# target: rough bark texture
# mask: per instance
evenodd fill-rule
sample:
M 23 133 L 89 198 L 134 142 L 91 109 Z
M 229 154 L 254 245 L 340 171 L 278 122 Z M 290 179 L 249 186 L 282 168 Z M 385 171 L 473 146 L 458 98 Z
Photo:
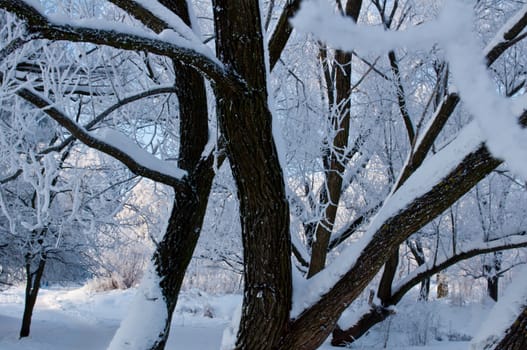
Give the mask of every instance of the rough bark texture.
M 495 350 L 522 350 L 527 349 L 527 307 L 525 307 L 522 312 L 507 331 L 504 337 L 498 344 L 495 348 Z
M 343 311 L 356 299 L 387 260 L 386 252 L 392 250 L 404 241 L 411 234 L 425 225 L 450 206 L 491 171 L 497 167 L 501 162 L 491 157 L 486 147 L 482 145 L 478 150 L 466 156 L 464 160 L 445 178 L 428 192 L 416 199 L 407 207 L 386 221 L 374 235 L 371 241 L 362 252 L 355 265 L 314 305 L 305 311 L 295 320 L 291 323 L 289 333 L 284 336 L 280 345 L 279 349 L 316 349 L 336 326 L 337 321 Z
M 228 94 L 220 87 L 216 88 L 218 113 L 221 129 L 226 141 L 227 154 L 238 191 L 245 267 L 244 274 L 245 281 L 242 313 L 236 345 L 236 349 L 268 349 L 275 343 L 287 326 L 291 304 L 291 252 L 289 230 L 289 209 L 286 197 L 282 171 L 272 133 L 272 117 L 267 104 L 266 74 L 261 21 L 258 0 L 230 0 L 226 1 L 213 1 L 217 55 L 228 66 L 233 68 L 247 84 L 247 90 L 235 95 Z

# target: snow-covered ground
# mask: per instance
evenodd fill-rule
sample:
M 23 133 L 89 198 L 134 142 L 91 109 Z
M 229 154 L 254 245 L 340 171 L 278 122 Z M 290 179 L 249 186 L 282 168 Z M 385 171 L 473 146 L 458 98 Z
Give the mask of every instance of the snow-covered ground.
M 28 339 L 18 340 L 18 334 L 23 306 L 23 288 L 14 288 L 0 293 L 0 349 L 5 350 L 97 350 L 106 348 L 124 315 L 134 295 L 135 289 L 103 292 L 93 292 L 85 287 L 73 289 L 57 288 L 43 289 L 38 299 L 33 318 L 31 335 Z M 167 349 L 195 349 L 206 350 L 219 348 L 224 328 L 228 325 L 230 317 L 241 300 L 239 295 L 210 296 L 196 291 L 183 293 L 173 323 Z
M 92 350 L 105 349 L 126 312 L 135 290 L 95 292 L 86 287 L 76 288 L 46 288 L 41 291 L 34 314 L 30 338 L 18 340 L 18 333 L 23 306 L 23 288 L 17 287 L 0 293 L 0 350 Z M 369 334 L 354 345 L 355 349 L 411 349 L 415 350 L 436 349 L 469 349 L 469 338 L 476 334 L 490 307 L 478 303 L 461 306 L 455 306 L 447 301 L 436 301 L 426 304 L 409 301 L 407 305 L 403 303 L 394 317 L 373 329 Z M 216 350 L 220 348 L 223 331 L 229 324 L 233 314 L 241 302 L 241 295 L 215 296 L 196 291 L 183 292 L 178 305 L 167 349 L 176 350 Z M 330 349 L 330 345 L 325 345 L 323 349 Z

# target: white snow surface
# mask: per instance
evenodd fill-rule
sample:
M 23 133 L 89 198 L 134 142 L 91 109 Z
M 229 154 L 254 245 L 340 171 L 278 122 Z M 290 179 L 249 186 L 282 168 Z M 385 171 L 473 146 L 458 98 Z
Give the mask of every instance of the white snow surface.
M 102 350 L 106 349 L 120 321 L 127 312 L 131 301 L 137 293 L 137 289 L 96 292 L 87 287 L 46 287 L 42 289 L 38 299 L 32 323 L 31 336 L 19 341 L 18 334 L 23 307 L 24 293 L 23 287 L 16 287 L 0 293 L 0 350 Z M 488 307 L 478 303 L 461 306 L 453 305 L 444 300 L 427 303 L 415 303 L 413 298 L 407 302 L 402 301 L 392 322 L 385 322 L 371 329 L 370 334 L 360 339 L 355 346 L 360 349 L 451 350 L 468 350 L 469 342 L 458 337 L 469 338 L 479 327 L 481 320 L 485 319 Z M 241 304 L 242 295 L 211 295 L 195 290 L 181 292 L 172 325 L 166 350 L 221 350 L 223 330 L 232 335 L 232 325 L 236 324 L 236 314 Z M 326 343 L 319 348 L 325 350 L 335 349 Z M 425 344 L 413 344 L 418 340 L 428 338 Z M 141 326 L 148 327 L 148 319 L 144 318 Z M 141 332 L 140 326 L 137 331 Z
M 494 306 L 480 328 L 479 331 L 472 341 L 471 346 L 471 350 L 492 349 L 500 339 L 504 336 L 505 332 L 522 311 L 527 304 L 527 277 L 527 267 L 524 267 L 515 273 L 515 278 L 512 284 L 507 287 L 504 294 Z
M 138 289 L 95 292 L 86 287 L 51 287 L 42 289 L 35 308 L 30 337 L 19 340 L 18 335 L 23 307 L 24 293 L 23 286 L 0 292 L 0 350 L 103 350 L 107 348 L 123 317 L 128 313 L 131 302 L 136 296 Z M 196 290 L 182 292 L 172 322 L 171 332 L 166 348 L 172 350 L 218 350 L 220 345 L 224 328 L 228 325 L 234 311 L 241 302 L 241 295 L 212 295 Z M 142 327 L 149 327 L 146 313 L 141 324 L 134 332 L 142 332 Z
M 166 306 L 159 283 L 160 281 L 151 262 L 150 265 L 142 279 L 141 284 L 128 312 L 128 314 L 124 319 L 109 346 L 107 350 L 133 350 L 146 349 L 157 341 L 157 336 L 163 332 L 165 324 L 164 323 L 168 316 Z

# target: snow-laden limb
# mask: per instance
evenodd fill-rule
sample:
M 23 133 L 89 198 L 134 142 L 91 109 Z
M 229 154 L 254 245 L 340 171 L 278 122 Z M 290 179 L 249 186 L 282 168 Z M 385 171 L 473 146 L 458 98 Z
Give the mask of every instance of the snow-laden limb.
M 140 175 L 176 188 L 186 188 L 183 178 L 186 176 L 186 172 L 178 168 L 173 164 L 168 163 L 157 158 L 153 155 L 141 149 L 136 145 L 125 139 L 124 135 L 119 135 L 115 132 L 110 132 L 110 136 L 103 134 L 93 134 L 67 116 L 67 114 L 58 108 L 50 101 L 36 92 L 25 88 L 17 90 L 17 94 L 40 109 L 66 129 L 76 138 L 88 146 L 111 156 L 120 161 L 134 173 Z
M 95 132 L 91 132 L 90 134 L 101 143 L 104 143 L 116 149 L 124 150 L 139 166 L 153 170 L 161 174 L 165 174 L 176 179 L 182 179 L 187 175 L 186 171 L 179 168 L 173 163 L 159 159 L 139 146 L 122 133 L 109 128 L 99 129 Z
M 168 316 L 166 304 L 161 290 L 159 278 L 152 263 L 151 262 L 142 279 L 141 284 L 127 314 L 121 323 L 107 350 L 142 350 L 151 348 L 157 341 L 159 335 L 165 332 L 165 321 Z
M 517 117 L 527 105 L 524 99 L 515 106 L 503 96 L 499 96 L 488 71 L 485 59 L 492 49 L 499 46 L 502 41 L 520 40 L 524 37 L 520 33 L 527 23 L 527 7 L 525 7 L 504 26 L 482 54 L 478 41 L 472 30 L 473 18 L 473 11 L 471 7 L 458 1 L 450 1 L 446 3 L 441 15 L 437 19 L 403 31 L 387 31 L 379 27 L 366 27 L 355 24 L 352 20 L 334 14 L 328 4 L 322 1 L 314 1 L 305 3 L 292 23 L 299 29 L 308 32 L 314 32 L 317 37 L 339 48 L 346 50 L 361 49 L 369 51 L 387 51 L 402 47 L 413 49 L 427 49 L 438 43 L 445 50 L 454 81 L 461 97 L 468 109 L 477 119 L 485 135 L 488 147 L 495 156 L 505 160 L 511 169 L 527 178 L 527 164 L 524 160 L 527 153 L 527 131 L 519 125 Z
M 523 29 L 527 26 L 527 5 L 526 5 L 506 22 L 487 45 L 484 49 L 483 53 L 487 59 L 489 64 L 491 64 L 507 49 L 527 36 L 527 33 L 522 33 Z
M 193 43 L 198 46 L 202 47 L 209 52 L 212 57 L 212 53 L 209 47 L 203 44 L 200 39 L 190 27 L 177 15 L 171 11 L 161 4 L 156 0 L 135 0 L 133 1 L 149 11 L 158 18 L 162 20 L 169 25 L 169 28 L 180 35 L 188 41 Z
M 236 76 L 226 69 L 224 65 L 216 58 L 209 47 L 195 40 L 190 41 L 171 29 L 158 35 L 140 28 L 126 25 L 122 23 L 107 22 L 96 19 L 73 20 L 59 15 L 46 15 L 41 7 L 33 1 L 15 0 L 0 0 L 0 8 L 13 13 L 27 22 L 29 32 L 41 38 L 52 40 L 65 40 L 75 42 L 90 42 L 95 44 L 106 45 L 120 49 L 147 51 L 151 53 L 171 57 L 193 67 L 215 82 L 227 88 L 239 87 L 242 83 Z
M 507 288 L 502 298 L 496 303 L 478 332 L 471 342 L 471 350 L 493 349 L 503 337 L 506 331 L 522 311 L 527 304 L 527 277 L 527 267 L 524 267 L 516 273 L 514 282 Z
M 313 32 L 317 38 L 326 42 L 336 48 L 348 51 L 359 50 L 369 52 L 374 51 L 385 52 L 402 47 L 413 49 L 428 49 L 435 44 L 458 40 L 461 30 L 472 23 L 470 16 L 472 10 L 468 6 L 455 1 L 448 1 L 440 18 L 403 31 L 387 31 L 381 26 L 364 26 L 355 23 L 352 19 L 339 15 L 335 15 L 332 8 L 326 1 L 314 0 L 315 1 L 304 2 L 296 16 L 292 21 L 295 28 L 304 32 Z
M 483 143 L 484 139 L 480 129 L 476 123 L 472 122 L 463 129 L 455 140 L 433 156 L 425 161 L 422 166 L 415 171 L 401 188 L 385 201 L 383 206 L 371 221 L 363 237 L 342 252 L 336 261 L 308 280 L 300 281 L 295 281 L 293 303 L 291 315 L 294 318 L 314 304 L 324 295 L 348 272 L 357 264 L 360 264 L 359 257 L 363 254 L 366 247 L 370 244 L 377 234 L 386 224 L 390 219 L 395 217 L 403 211 L 418 198 L 432 191 L 434 187 L 448 176 L 471 154 L 476 153 Z
M 418 267 L 392 287 L 392 302 L 396 303 L 414 286 L 421 282 L 425 278 L 430 277 L 434 274 L 439 272 L 459 262 L 478 255 L 504 250 L 519 248 L 527 246 L 527 235 L 524 231 L 513 235 L 508 236 L 488 242 L 481 242 L 468 245 L 459 249 L 455 255 L 441 258 L 432 265 L 426 263 Z

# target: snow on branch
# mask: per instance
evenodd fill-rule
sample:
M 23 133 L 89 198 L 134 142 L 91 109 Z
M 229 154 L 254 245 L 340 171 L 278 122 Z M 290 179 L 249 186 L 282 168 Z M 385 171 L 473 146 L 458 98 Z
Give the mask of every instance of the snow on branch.
M 158 35 L 139 28 L 126 25 L 122 23 L 105 22 L 98 19 L 90 19 L 76 20 L 57 15 L 46 15 L 41 7 L 33 1 L 27 0 L 0 0 L 0 8 L 13 13 L 27 22 L 29 32 L 37 35 L 41 38 L 52 40 L 63 40 L 75 42 L 90 42 L 95 44 L 111 46 L 118 49 L 147 51 L 151 53 L 173 58 L 193 67 L 215 82 L 227 88 L 239 87 L 242 83 L 236 75 L 226 69 L 222 63 L 217 59 L 209 47 L 199 41 L 195 35 L 191 36 L 186 27 L 177 25 L 177 30 L 181 30 L 182 34 L 172 29 L 165 30 Z
M 487 45 L 483 51 L 490 65 L 506 50 L 513 45 L 527 36 L 527 33 L 521 33 L 527 25 L 527 5 L 525 5 L 517 14 L 509 19 L 502 27 L 491 41 Z
M 72 120 L 63 112 L 54 106 L 52 101 L 50 101 L 36 92 L 25 88 L 17 90 L 17 94 L 40 109 L 65 128 L 76 138 L 88 146 L 111 156 L 120 161 L 130 169 L 133 173 L 165 184 L 177 188 L 185 188 L 187 187 L 183 179 L 186 175 L 185 171 L 176 167 L 175 165 L 162 160 L 147 152 L 131 141 L 122 134 L 115 131 L 105 130 L 94 133 L 90 132 Z
M 328 42 L 336 47 L 350 51 L 358 48 L 369 51 L 387 51 L 402 47 L 413 49 L 427 49 L 437 44 L 445 50 L 446 58 L 449 63 L 453 78 L 462 100 L 468 109 L 476 118 L 485 135 L 487 145 L 495 156 L 504 159 L 512 170 L 527 178 L 527 164 L 524 160 L 527 153 L 527 131 L 519 124 L 518 117 L 527 105 L 525 99 L 513 102 L 497 94 L 495 86 L 487 69 L 487 61 L 492 61 L 493 57 L 488 56 L 492 50 L 487 48 L 483 53 L 472 29 L 473 22 L 473 8 L 458 1 L 448 1 L 442 13 L 436 20 L 402 31 L 386 31 L 380 27 L 367 27 L 355 24 L 352 20 L 335 14 L 327 3 L 315 0 L 304 4 L 293 22 L 296 28 L 306 32 L 313 32 L 317 38 Z M 527 23 L 527 5 L 518 14 L 505 24 L 489 47 L 504 47 L 525 37 L 520 34 Z
M 175 93 L 175 89 L 173 85 L 168 85 L 166 86 L 161 86 L 126 97 L 121 99 L 116 103 L 105 110 L 83 126 L 84 129 L 89 130 L 91 129 L 101 122 L 112 113 L 118 109 L 128 104 L 150 96 L 168 93 Z M 59 151 L 63 149 L 75 139 L 72 135 L 58 145 L 47 148 L 39 153 L 42 154 Z
M 489 349 L 498 349 L 500 340 L 505 336 L 507 330 L 517 317 L 525 308 L 527 304 L 527 278 L 524 277 L 527 275 L 527 267 L 523 267 L 516 275 L 513 283 L 506 289 L 504 294 L 494 306 L 476 335 L 471 342 L 470 350 Z M 525 333 L 518 336 L 525 336 Z
M 368 247 L 375 245 L 387 246 L 397 235 L 401 244 L 406 238 L 404 231 L 414 232 L 416 227 L 420 225 L 417 219 L 420 215 L 417 211 L 426 211 L 426 215 L 432 215 L 434 209 L 422 204 L 430 198 L 440 198 L 442 203 L 437 205 L 448 205 L 448 201 L 457 198 L 441 198 L 448 191 L 460 190 L 457 181 L 464 181 L 467 186 L 469 181 L 468 176 L 476 173 L 475 167 L 484 166 L 486 161 L 478 158 L 484 139 L 476 123 L 472 122 L 461 130 L 460 135 L 444 148 L 423 163 L 396 192 L 389 197 L 376 215 L 370 222 L 364 235 L 356 242 L 342 251 L 337 259 L 323 270 L 308 280 L 299 282 L 303 285 L 294 286 L 294 300 L 292 314 L 294 318 L 315 303 L 323 296 L 328 295 L 338 281 L 347 276 L 356 268 L 360 269 L 361 259 L 368 254 Z M 395 221 L 404 221 L 406 224 L 394 224 Z M 445 209 L 437 209 L 439 214 Z M 407 220 L 411 218 L 415 219 L 411 223 Z M 398 229 L 391 230 L 392 225 Z M 467 173 L 468 168 L 473 174 Z
M 396 304 L 406 293 L 406 292 L 426 278 L 451 266 L 458 262 L 480 255 L 498 251 L 519 248 L 527 246 L 527 237 L 526 232 L 521 232 L 514 235 L 508 236 L 488 242 L 483 242 L 470 245 L 460 249 L 455 255 L 443 258 L 430 265 L 426 263 L 418 267 L 392 287 L 392 299 Z

